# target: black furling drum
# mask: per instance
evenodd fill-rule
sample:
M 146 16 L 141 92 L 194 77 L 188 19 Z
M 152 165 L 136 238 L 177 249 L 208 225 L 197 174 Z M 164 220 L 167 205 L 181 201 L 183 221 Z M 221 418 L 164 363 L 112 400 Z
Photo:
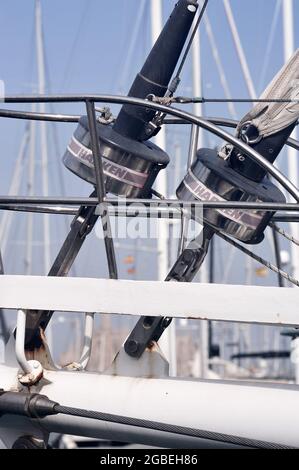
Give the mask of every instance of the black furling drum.
M 154 183 L 160 170 L 165 169 L 170 160 L 168 155 L 161 149 L 151 142 L 141 142 L 122 136 L 113 130 L 112 126 L 97 123 L 97 131 L 101 156 L 105 178 L 106 192 L 117 196 L 131 198 L 147 198 L 151 197 L 151 190 Z M 96 180 L 93 156 L 91 149 L 91 138 L 88 125 L 88 118 L 85 116 L 80 119 L 79 124 L 68 146 L 65 154 L 63 158 L 64 165 L 75 174 L 84 180 L 96 186 Z

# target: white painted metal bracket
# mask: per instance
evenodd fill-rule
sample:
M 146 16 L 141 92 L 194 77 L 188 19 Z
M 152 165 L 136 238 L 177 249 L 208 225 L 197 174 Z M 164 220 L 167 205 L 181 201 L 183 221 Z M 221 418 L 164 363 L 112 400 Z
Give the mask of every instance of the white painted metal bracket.
M 25 353 L 25 339 L 26 317 L 26 312 L 22 310 L 19 310 L 17 319 L 16 340 L 15 351 L 16 349 L 16 358 L 23 372 L 17 376 L 22 385 L 33 385 L 38 382 L 41 378 L 43 374 L 43 369 L 41 365 L 38 361 L 34 360 L 27 360 Z

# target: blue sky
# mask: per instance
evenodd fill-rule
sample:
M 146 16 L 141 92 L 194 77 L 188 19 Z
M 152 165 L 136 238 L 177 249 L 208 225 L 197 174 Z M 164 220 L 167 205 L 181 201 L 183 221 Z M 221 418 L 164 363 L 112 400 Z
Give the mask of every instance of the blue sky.
M 150 48 L 150 32 L 149 1 L 140 29 L 132 60 L 128 65 L 128 73 L 123 77 L 127 51 L 140 6 L 140 0 L 41 0 L 47 61 L 51 84 L 47 92 L 58 93 L 118 93 L 120 89 L 127 91 L 135 75 L 140 68 Z M 29 94 L 36 89 L 37 79 L 36 75 L 34 33 L 34 0 L 1 0 L 0 21 L 0 79 L 5 81 L 7 94 Z M 274 11 L 277 0 L 230 0 L 232 6 L 252 76 L 256 85 L 260 83 Z M 248 97 L 221 0 L 209 0 L 208 13 L 233 97 Z M 60 162 L 69 139 L 74 129 L 74 125 L 60 125 L 58 130 L 61 153 L 57 156 L 49 127 L 50 189 L 52 195 L 59 195 L 60 189 L 57 176 L 58 164 L 62 166 L 62 172 L 69 195 L 88 195 L 91 191 L 90 186 L 68 173 Z M 7 193 L 25 123 L 0 119 L 0 129 L 1 169 L 0 174 L 1 194 Z M 5 266 L 8 273 L 22 273 L 24 269 L 24 256 L 26 229 L 26 219 L 19 215 L 14 222 L 5 259 Z M 107 272 L 102 243 L 91 236 L 79 257 L 77 274 L 107 277 Z M 205 97 L 225 97 L 222 88 L 204 27 L 202 27 L 202 56 L 203 88 Z M 280 14 L 265 75 L 265 87 L 283 63 L 283 42 L 281 18 Z M 154 279 L 157 274 L 153 254 L 135 253 L 138 278 Z M 40 217 L 35 215 L 34 274 L 43 274 Z M 51 239 L 51 253 L 53 259 L 66 233 L 66 227 L 61 219 L 52 218 Z M 173 158 L 175 142 L 182 145 L 182 169 L 187 156 L 186 133 L 182 128 L 175 133 L 168 132 L 168 151 Z M 216 251 L 217 261 L 216 281 L 221 280 L 228 251 L 217 241 Z M 239 274 L 245 258 L 237 256 L 233 268 L 230 282 L 240 283 L 244 281 L 244 273 Z M 191 94 L 191 65 L 189 61 L 184 71 L 181 94 Z M 128 278 L 127 269 L 122 260 L 133 252 L 127 250 L 117 250 L 121 278 Z M 210 105 L 204 110 L 207 115 L 229 116 L 226 106 Z M 70 113 L 85 113 L 81 106 L 62 105 L 55 110 Z M 166 20 L 173 7 L 175 0 L 163 0 L 164 14 Z M 41 195 L 39 153 L 37 151 L 37 171 L 36 192 Z M 299 0 L 295 0 L 295 25 L 299 24 Z M 277 279 L 271 276 L 266 279 L 254 279 L 258 283 L 275 283 Z M 248 110 L 248 106 L 243 105 L 237 108 L 239 118 Z M 296 32 L 296 48 L 299 44 L 299 28 Z M 25 174 L 22 193 L 26 194 Z M 169 179 L 172 184 L 173 173 L 169 170 Z M 264 254 L 264 245 L 256 250 Z
M 140 5 L 140 0 L 42 0 L 46 48 L 52 81 L 52 87 L 54 92 L 71 91 L 117 91 L 119 77 L 123 66 L 127 47 Z M 1 32 L 0 50 L 1 64 L 0 77 L 4 79 L 9 93 L 28 91 L 33 81 L 33 30 L 34 0 L 2 0 L 0 20 Z M 276 0 L 251 0 L 250 4 L 244 0 L 232 0 L 231 2 L 253 77 L 258 81 L 260 72 L 265 59 L 265 52 Z M 239 78 L 239 69 L 236 56 L 228 29 L 221 0 L 210 0 L 208 11 L 221 55 L 226 64 L 228 77 L 235 88 Z M 143 21 L 132 63 L 132 73 L 128 80 L 132 78 L 149 48 L 149 18 L 148 13 Z M 278 27 L 268 74 L 268 78 L 282 62 L 282 43 L 281 28 Z M 216 79 L 210 80 L 214 70 L 210 50 L 207 46 L 204 33 L 203 44 L 203 70 L 207 80 L 212 81 L 216 92 L 219 96 Z M 174 0 L 163 0 L 165 20 L 174 6 Z M 79 39 L 74 52 L 73 47 L 79 32 Z M 293 21 L 299 18 L 295 7 L 296 16 Z M 65 75 L 68 79 L 65 84 Z M 238 85 L 237 90 L 242 91 Z
M 150 33 L 149 0 L 139 33 L 132 60 L 128 67 L 128 73 L 121 84 L 122 73 L 126 62 L 126 54 L 140 5 L 140 0 L 41 0 L 43 13 L 44 33 L 47 61 L 51 84 L 47 91 L 58 93 L 118 93 L 120 89 L 128 90 L 136 73 L 141 66 L 150 48 Z M 7 94 L 16 94 L 31 93 L 36 87 L 36 76 L 34 34 L 34 0 L 2 0 L 0 19 L 0 79 L 5 81 Z M 260 82 L 271 25 L 277 0 L 230 0 L 253 79 L 256 84 Z M 208 13 L 233 96 L 240 97 L 248 96 L 224 12 L 222 0 L 209 0 Z M 2 151 L 0 180 L 2 193 L 7 193 L 21 137 L 24 130 L 24 122 L 7 121 L 2 119 L 0 123 L 0 147 Z M 204 27 L 202 27 L 202 63 L 204 96 L 209 97 L 225 97 L 220 82 Z M 56 156 L 50 142 L 50 161 L 51 193 L 54 195 L 60 193 L 55 174 L 54 162 L 60 161 L 67 143 L 74 129 L 74 125 L 60 125 L 59 132 L 61 155 Z M 281 19 L 280 15 L 266 73 L 266 84 L 283 64 L 283 51 Z M 63 175 L 70 195 L 87 195 L 90 191 L 90 187 L 63 169 Z M 186 158 L 185 133 L 181 130 L 174 136 L 168 132 L 169 154 L 173 154 L 174 142 L 181 141 L 183 160 Z M 191 78 L 191 67 L 190 60 L 184 71 L 181 94 L 190 94 Z M 226 106 L 210 105 L 205 111 L 207 115 L 228 115 Z M 83 107 L 64 105 L 56 109 L 67 112 L 84 113 Z M 174 0 L 163 0 L 165 20 L 173 8 Z M 247 111 L 248 106 L 244 105 L 238 108 L 240 118 Z M 298 23 L 299 8 L 295 0 L 295 24 Z M 299 44 L 298 30 L 296 32 L 296 46 Z M 60 239 L 59 233 L 56 238 Z

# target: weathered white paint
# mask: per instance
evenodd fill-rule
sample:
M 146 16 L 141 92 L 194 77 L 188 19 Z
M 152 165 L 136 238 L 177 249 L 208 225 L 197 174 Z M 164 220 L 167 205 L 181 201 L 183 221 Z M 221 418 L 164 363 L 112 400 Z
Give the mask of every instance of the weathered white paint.
M 87 409 L 143 419 L 260 440 L 297 447 L 299 446 L 299 410 L 298 406 L 299 387 L 294 385 L 260 384 L 241 382 L 208 381 L 160 378 L 162 379 L 149 379 L 109 376 L 77 372 L 53 372 L 45 371 L 45 381 L 38 391 L 65 406 Z M 97 421 L 66 417 L 59 415 L 43 419 L 43 429 L 53 432 L 62 430 L 68 434 L 73 433 L 84 436 L 121 439 L 136 443 L 153 444 L 157 445 L 157 434 L 146 430 L 111 424 Z M 13 369 L 0 366 L 0 387 L 7 389 L 14 385 Z M 158 435 L 160 446 L 174 445 L 179 436 L 172 436 L 172 444 L 169 436 Z M 0 429 L 5 426 L 5 417 L 0 422 Z
M 200 284 L 194 283 L 147 282 L 135 281 L 121 281 L 79 278 L 66 278 L 23 276 L 5 276 L 0 276 L 0 308 L 13 309 L 35 309 L 71 312 L 101 313 L 140 316 L 167 316 L 177 318 L 193 318 L 235 322 L 256 323 L 279 325 L 299 325 L 299 290 L 290 288 Z

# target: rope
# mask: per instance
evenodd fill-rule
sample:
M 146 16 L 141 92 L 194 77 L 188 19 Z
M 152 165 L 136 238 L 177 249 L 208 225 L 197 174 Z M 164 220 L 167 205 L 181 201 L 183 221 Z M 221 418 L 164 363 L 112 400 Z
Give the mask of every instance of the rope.
M 109 414 L 105 413 L 73 408 L 57 405 L 55 407 L 55 412 L 66 415 L 93 419 L 106 422 L 120 424 L 128 426 L 136 427 L 175 434 L 224 443 L 245 447 L 263 449 L 288 449 L 289 447 L 283 445 L 256 440 L 207 431 L 190 428 L 174 425 L 152 421 Z

